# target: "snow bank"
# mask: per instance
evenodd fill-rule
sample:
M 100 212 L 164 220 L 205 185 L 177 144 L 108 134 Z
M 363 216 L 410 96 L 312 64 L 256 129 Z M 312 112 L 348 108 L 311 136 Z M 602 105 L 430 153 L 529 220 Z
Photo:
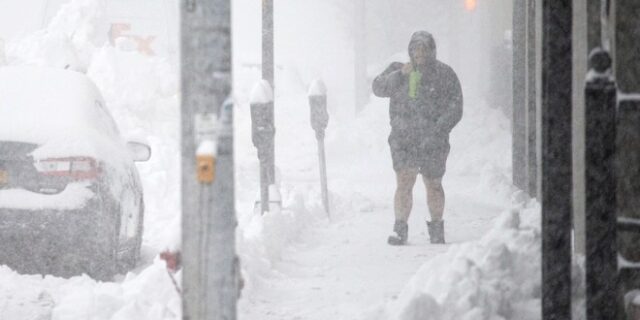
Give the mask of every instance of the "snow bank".
M 105 1 L 101 0 L 74 0 L 62 6 L 47 28 L 32 34 L 17 41 L 9 43 L 7 47 L 9 64 L 15 64 L 56 67 L 80 71 L 86 70 L 96 46 L 102 44 L 106 39 Z
M 48 276 L 32 276 L 20 275 L 3 266 L 0 266 L 0 297 L 3 318 L 12 319 L 39 319 L 72 320 L 78 319 L 115 320 L 136 319 L 145 320 L 179 319 L 181 306 L 180 297 L 172 284 L 165 267 L 164 262 L 157 260 L 138 275 L 129 274 L 121 283 L 106 283 L 98 282 L 86 276 L 80 276 L 69 279 L 65 279 Z
M 422 267 L 399 296 L 398 300 L 389 305 L 387 319 L 415 320 L 422 319 L 428 314 L 430 319 L 539 319 L 540 289 L 540 264 L 541 241 L 539 229 L 539 207 L 535 204 L 521 212 L 516 211 L 503 213 L 490 232 L 477 242 L 453 246 L 448 252 L 431 260 Z
M 541 254 L 540 207 L 538 203 L 532 200 L 521 209 L 503 213 L 498 219 L 492 229 L 479 241 L 452 246 L 446 253 L 435 258 L 424 264 L 401 293 L 396 301 L 389 302 L 381 313 L 371 317 L 377 319 L 417 320 L 422 319 L 440 320 L 511 319 L 531 320 L 540 319 L 541 301 Z M 583 268 L 575 263 L 573 267 L 574 297 L 574 312 L 578 319 L 583 319 L 584 299 L 580 292 L 584 290 Z

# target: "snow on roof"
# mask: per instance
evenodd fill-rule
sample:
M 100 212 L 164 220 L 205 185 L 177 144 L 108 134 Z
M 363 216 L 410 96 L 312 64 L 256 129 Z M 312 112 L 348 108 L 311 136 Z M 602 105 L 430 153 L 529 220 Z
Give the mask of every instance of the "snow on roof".
M 273 91 L 268 81 L 262 80 L 256 84 L 253 88 L 251 92 L 250 103 L 253 104 L 261 104 L 268 103 L 273 101 Z
M 311 96 L 324 96 L 327 94 L 327 90 L 326 86 L 322 80 L 314 80 L 311 84 L 309 88 L 308 95 Z
M 66 70 L 41 67 L 6 66 L 0 68 L 0 140 L 34 143 L 41 146 L 34 152 L 34 156 L 67 156 L 76 155 L 91 156 L 106 160 L 119 138 L 118 130 L 107 110 L 99 90 L 84 74 Z

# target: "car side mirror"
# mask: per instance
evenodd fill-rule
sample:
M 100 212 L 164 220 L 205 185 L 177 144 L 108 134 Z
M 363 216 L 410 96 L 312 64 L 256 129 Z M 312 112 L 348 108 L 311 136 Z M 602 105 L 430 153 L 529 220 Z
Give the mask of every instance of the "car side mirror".
M 131 141 L 127 142 L 127 147 L 134 161 L 139 162 L 143 162 L 149 160 L 151 156 L 151 148 L 146 144 L 140 142 Z

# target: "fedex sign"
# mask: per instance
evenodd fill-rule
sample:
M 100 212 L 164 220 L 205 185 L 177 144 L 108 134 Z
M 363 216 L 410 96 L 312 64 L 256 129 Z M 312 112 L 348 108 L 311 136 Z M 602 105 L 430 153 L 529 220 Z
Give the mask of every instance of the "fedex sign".
M 156 36 L 146 36 L 131 34 L 132 28 L 130 23 L 112 23 L 109 32 L 109 40 L 112 46 L 115 44 L 116 39 L 121 38 L 127 38 L 133 41 L 137 46 L 137 51 L 143 54 L 151 56 L 156 55 L 152 47 L 152 44 L 156 38 Z

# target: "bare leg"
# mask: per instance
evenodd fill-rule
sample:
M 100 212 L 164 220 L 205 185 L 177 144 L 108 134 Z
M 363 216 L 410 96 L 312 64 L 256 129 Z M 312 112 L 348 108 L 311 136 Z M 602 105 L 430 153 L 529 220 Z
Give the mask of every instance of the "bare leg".
M 427 190 L 427 200 L 430 213 L 431 217 L 431 221 L 441 221 L 443 217 L 445 201 L 445 195 L 443 187 L 441 178 L 433 179 L 429 179 L 423 177 L 424 182 Z
M 414 184 L 415 184 L 418 172 L 418 169 L 408 168 L 410 169 L 403 169 L 396 172 L 397 184 L 394 201 L 395 219 L 401 221 L 407 221 L 411 212 L 413 201 L 412 193 Z

